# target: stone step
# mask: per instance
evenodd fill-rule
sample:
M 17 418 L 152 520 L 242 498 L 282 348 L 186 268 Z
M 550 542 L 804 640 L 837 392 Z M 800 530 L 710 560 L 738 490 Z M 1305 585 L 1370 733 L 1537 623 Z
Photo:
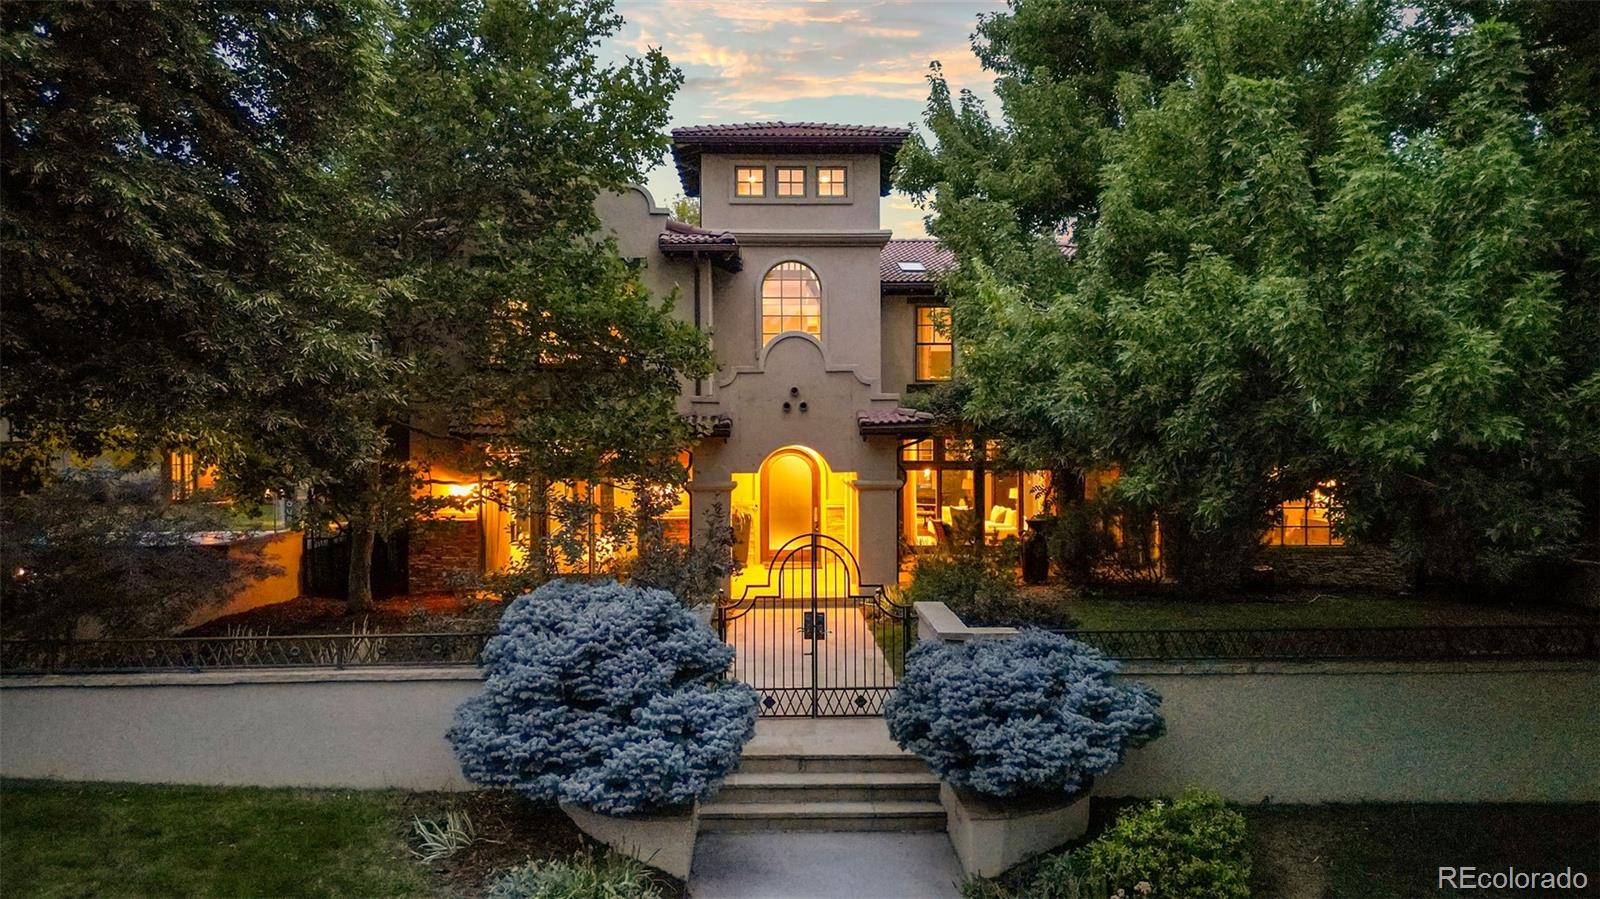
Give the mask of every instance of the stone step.
M 747 753 L 743 756 L 738 773 L 758 774 L 781 773 L 928 773 L 928 768 L 921 759 L 908 753 L 849 753 L 829 754 Z
M 893 801 L 871 802 L 849 801 L 819 802 L 725 802 L 719 800 L 700 806 L 700 832 L 727 832 L 816 831 L 836 832 L 859 831 L 920 832 L 944 830 L 946 821 L 945 811 L 938 801 Z
M 831 802 L 938 801 L 939 779 L 925 769 L 921 772 L 786 772 L 756 773 L 740 772 L 730 776 L 716 795 L 716 801 L 732 803 L 793 802 Z

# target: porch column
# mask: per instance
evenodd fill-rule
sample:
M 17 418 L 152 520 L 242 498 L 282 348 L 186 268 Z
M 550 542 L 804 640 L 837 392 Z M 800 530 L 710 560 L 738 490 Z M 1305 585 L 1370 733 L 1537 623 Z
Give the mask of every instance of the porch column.
M 692 545 L 699 545 L 705 540 L 708 524 L 706 517 L 711 509 L 720 505 L 721 513 L 718 518 L 718 524 L 729 525 L 731 521 L 731 495 L 735 485 L 732 480 L 714 481 L 695 479 L 686 486 L 690 502 L 690 540 Z M 725 594 L 729 588 L 730 579 L 725 578 L 721 588 Z
M 889 586 L 898 583 L 897 551 L 898 539 L 897 527 L 900 480 L 874 480 L 856 479 L 851 486 L 857 491 L 858 539 L 857 553 L 863 582 Z

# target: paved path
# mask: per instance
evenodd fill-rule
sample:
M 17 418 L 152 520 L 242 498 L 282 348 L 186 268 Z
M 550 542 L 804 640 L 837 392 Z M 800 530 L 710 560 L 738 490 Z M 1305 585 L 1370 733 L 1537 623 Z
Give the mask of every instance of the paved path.
M 688 888 L 692 899 L 959 899 L 962 876 L 954 851 L 945 833 L 771 833 L 703 833 L 698 840 Z

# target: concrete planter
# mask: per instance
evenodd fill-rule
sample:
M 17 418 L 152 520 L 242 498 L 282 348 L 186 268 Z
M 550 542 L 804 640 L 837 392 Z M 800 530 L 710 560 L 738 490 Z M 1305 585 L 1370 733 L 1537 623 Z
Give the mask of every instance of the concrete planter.
M 948 833 L 965 874 L 987 877 L 996 876 L 1031 857 L 1058 847 L 1082 836 L 1088 828 L 1090 799 L 1087 789 L 1072 797 L 1001 799 L 987 797 L 965 788 L 956 788 L 947 783 L 941 785 L 940 800 L 946 811 Z
M 585 834 L 619 852 L 680 879 L 688 880 L 699 822 L 698 803 L 679 812 L 622 817 L 602 815 L 568 803 L 561 803 L 560 808 Z

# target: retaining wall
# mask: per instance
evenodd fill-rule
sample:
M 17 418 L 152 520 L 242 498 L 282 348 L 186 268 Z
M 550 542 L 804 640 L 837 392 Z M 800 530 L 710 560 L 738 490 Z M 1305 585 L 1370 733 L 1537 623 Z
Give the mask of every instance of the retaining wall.
M 1294 663 L 1127 665 L 1124 675 L 1150 684 L 1163 693 L 1168 735 L 1131 755 L 1124 767 L 1097 783 L 1098 796 L 1157 796 L 1200 784 L 1236 801 L 1326 802 L 1380 801 L 1497 802 L 1600 800 L 1600 673 L 1592 662 L 1495 662 L 1487 663 Z M 473 668 L 457 667 L 18 677 L 0 679 L 0 776 L 235 785 L 448 789 L 466 788 L 444 736 L 456 706 L 481 685 Z

